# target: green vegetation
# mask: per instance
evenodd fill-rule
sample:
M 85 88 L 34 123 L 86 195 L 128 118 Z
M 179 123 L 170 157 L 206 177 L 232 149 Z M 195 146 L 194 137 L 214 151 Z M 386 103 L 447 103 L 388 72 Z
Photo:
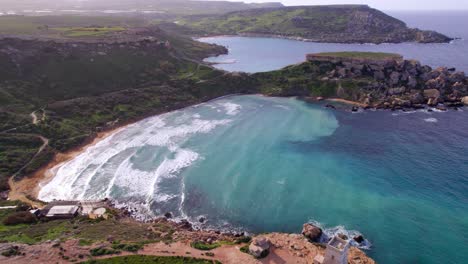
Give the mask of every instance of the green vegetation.
M 191 247 L 192 247 L 199 250 L 203 250 L 205 251 L 214 249 L 219 247 L 223 245 L 233 245 L 237 244 L 248 243 L 251 241 L 251 237 L 245 236 L 247 237 L 243 237 L 234 241 L 217 241 L 213 243 L 207 243 L 200 241 L 193 242 L 191 243 Z
M 11 257 L 15 256 L 22 255 L 21 251 L 20 251 L 18 246 L 12 246 L 10 247 L 2 252 L 1 251 L 1 255 L 7 257 Z
M 40 222 L 18 224 L 14 225 L 5 225 L 4 223 L 11 215 L 15 215 L 19 213 L 30 213 L 25 210 L 29 208 L 18 202 L 4 202 L 2 206 L 7 206 L 18 205 L 18 207 L 0 210 L 0 242 L 15 242 L 27 244 L 34 244 L 50 240 L 56 240 L 79 239 L 79 246 L 86 246 L 94 244 L 96 242 L 105 241 L 110 235 L 116 241 L 110 246 L 112 250 L 135 252 L 142 248 L 145 243 L 158 242 L 160 241 L 169 242 L 173 241 L 172 235 L 175 231 L 169 223 L 161 223 L 153 224 L 154 233 L 147 230 L 152 224 L 130 223 L 124 223 L 114 219 L 100 220 L 93 220 L 83 217 L 67 220 L 39 221 Z M 162 233 L 167 234 L 162 237 Z
M 187 257 L 164 257 L 158 256 L 136 255 L 130 256 L 125 256 L 109 258 L 105 259 L 93 260 L 82 262 L 82 264 L 130 264 L 128 263 L 135 264 L 145 264 L 149 263 L 160 264 L 213 264 L 213 263 L 217 264 L 221 264 L 220 262 L 212 260 L 206 260 Z
M 131 17 L 99 16 L 0 16 L 0 34 L 22 34 L 31 35 L 29 34 L 52 36 L 56 35 L 62 31 L 59 29 L 72 28 L 81 28 L 94 27 L 99 29 L 108 28 L 122 29 L 128 27 L 143 26 L 146 22 L 142 19 Z
M 322 53 L 313 54 L 314 56 L 335 57 L 339 58 L 360 59 L 384 60 L 388 60 L 401 59 L 402 57 L 401 55 L 393 53 L 371 52 L 326 52 Z
M 244 253 L 249 254 L 249 245 L 244 245 L 246 246 L 242 246 L 240 249 L 240 251 Z
M 89 37 L 104 36 L 112 33 L 124 31 L 127 30 L 123 27 L 119 27 L 117 26 L 115 27 L 72 27 L 54 28 L 51 29 L 61 32 L 64 36 L 69 37 Z
M 212 243 L 196 242 L 192 242 L 191 244 L 191 248 L 192 247 L 199 250 L 211 250 L 220 247 L 222 244 L 218 242 Z
M 9 215 L 3 220 L 3 224 L 6 225 L 10 225 L 27 224 L 37 223 L 37 219 L 34 215 L 27 211 L 22 211 L 18 212 L 15 212 Z
M 192 28 L 192 30 L 211 35 L 228 34 L 247 34 L 306 38 L 317 42 L 358 43 L 370 42 L 374 43 L 391 42 L 420 41 L 449 42 L 449 38 L 435 32 L 427 32 L 408 28 L 404 22 L 364 5 L 332 5 L 330 6 L 303 6 L 265 9 L 255 9 L 233 12 L 224 15 L 210 16 L 193 16 L 182 20 L 181 25 Z M 424 34 L 425 38 L 419 36 Z
M 8 17 L 10 25 L 29 23 L 48 24 L 48 31 L 60 32 L 71 36 L 75 34 L 90 35 L 106 32 L 122 32 L 130 41 L 120 44 L 110 42 L 88 43 L 58 42 L 11 39 L 5 39 L 0 42 L 0 51 L 4 47 L 16 47 L 18 51 L 0 52 L 0 191 L 9 189 L 8 178 L 14 175 L 16 180 L 32 173 L 52 159 L 55 153 L 69 150 L 92 138 L 97 132 L 112 126 L 183 107 L 228 94 L 249 90 L 251 86 L 246 83 L 246 75 L 228 75 L 198 62 L 211 54 L 219 54 L 227 51 L 223 47 L 194 41 L 190 38 L 167 33 L 158 29 L 147 28 L 142 34 L 148 34 L 149 39 L 139 35 L 142 40 L 134 40 L 135 36 L 124 30 L 128 18 L 101 18 L 49 17 L 34 18 L 28 17 Z M 7 27 L 0 16 L 0 33 Z M 36 114 L 37 123 L 33 124 L 32 112 Z M 93 22 L 101 26 L 92 26 Z
M 97 247 L 99 248 L 94 248 L 90 250 L 91 257 L 92 256 L 101 256 L 108 255 L 119 254 L 122 252 L 119 250 L 117 250 L 104 247 Z
M 112 249 L 117 250 L 132 252 L 136 252 L 142 249 L 142 245 L 138 244 L 128 244 L 115 242 L 115 243 L 112 244 Z

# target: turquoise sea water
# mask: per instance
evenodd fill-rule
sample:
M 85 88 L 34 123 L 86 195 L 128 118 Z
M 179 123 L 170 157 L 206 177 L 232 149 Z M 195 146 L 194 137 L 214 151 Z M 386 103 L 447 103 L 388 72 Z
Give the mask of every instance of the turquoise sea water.
M 358 230 L 373 244 L 368 254 L 381 263 L 466 263 L 468 235 L 468 122 L 468 111 L 451 111 L 447 113 L 371 111 L 355 114 L 342 110 L 333 111 L 291 98 L 270 98 L 259 96 L 233 96 L 146 119 L 123 129 L 59 168 L 56 177 L 41 190 L 40 198 L 45 200 L 112 197 L 118 204 L 135 208 L 142 217 L 172 212 L 175 217 L 186 217 L 195 222 L 202 216 L 208 220 L 202 227 L 239 228 L 253 232 L 283 231 L 288 232 L 300 232 L 302 224 L 309 221 L 319 222 L 328 232 Z

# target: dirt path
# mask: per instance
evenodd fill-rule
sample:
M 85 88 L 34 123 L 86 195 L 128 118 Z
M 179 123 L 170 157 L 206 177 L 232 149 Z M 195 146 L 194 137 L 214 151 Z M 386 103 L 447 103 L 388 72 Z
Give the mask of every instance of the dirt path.
M 30 115 L 32 119 L 32 123 L 35 125 L 39 124 L 38 123 L 38 119 L 36 113 L 36 111 L 35 111 L 30 114 Z

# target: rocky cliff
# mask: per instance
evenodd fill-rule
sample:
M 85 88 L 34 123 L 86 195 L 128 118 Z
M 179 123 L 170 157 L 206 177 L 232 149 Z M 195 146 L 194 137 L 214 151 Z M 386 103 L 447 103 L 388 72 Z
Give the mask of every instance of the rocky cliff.
M 308 6 L 256 9 L 234 12 L 219 16 L 199 17 L 187 18 L 182 24 L 210 35 L 223 34 L 230 34 L 283 37 L 288 38 L 301 39 L 318 42 L 349 43 L 389 43 L 412 42 L 428 43 L 439 42 L 448 42 L 452 39 L 437 32 L 408 28 L 405 23 L 382 12 L 365 5 L 334 5 L 330 6 Z
M 341 53 L 331 53 L 311 54 L 307 55 L 307 62 L 299 65 L 291 66 L 276 72 L 256 74 L 259 79 L 271 78 L 275 86 L 265 85 L 263 89 L 266 93 L 290 95 L 316 96 L 325 97 L 335 97 L 358 102 L 367 107 L 396 109 L 405 108 L 421 108 L 427 105 L 444 109 L 448 107 L 462 107 L 468 94 L 468 81 L 464 73 L 452 68 L 441 67 L 434 69 L 414 60 L 406 60 L 396 54 L 343 52 Z

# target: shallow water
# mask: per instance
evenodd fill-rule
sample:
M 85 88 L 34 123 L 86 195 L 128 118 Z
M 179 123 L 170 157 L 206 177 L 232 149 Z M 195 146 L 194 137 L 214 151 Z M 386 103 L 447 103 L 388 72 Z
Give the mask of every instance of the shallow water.
M 195 223 L 200 216 L 207 217 L 207 227 L 243 228 L 255 232 L 278 231 L 299 232 L 304 221 L 317 221 L 331 232 L 337 226 L 363 233 L 373 245 L 369 254 L 381 263 L 461 263 L 465 260 L 468 229 L 468 123 L 468 111 L 440 113 L 415 112 L 411 113 L 380 111 L 355 114 L 343 111 L 332 111 L 291 98 L 268 98 L 260 96 L 233 96 L 143 120 L 124 129 L 99 143 L 60 168 L 55 178 L 42 189 L 39 198 L 44 200 L 59 199 L 91 199 L 111 197 L 121 204 L 132 205 L 143 215 L 159 215 L 170 211 L 177 217 L 188 217 Z

